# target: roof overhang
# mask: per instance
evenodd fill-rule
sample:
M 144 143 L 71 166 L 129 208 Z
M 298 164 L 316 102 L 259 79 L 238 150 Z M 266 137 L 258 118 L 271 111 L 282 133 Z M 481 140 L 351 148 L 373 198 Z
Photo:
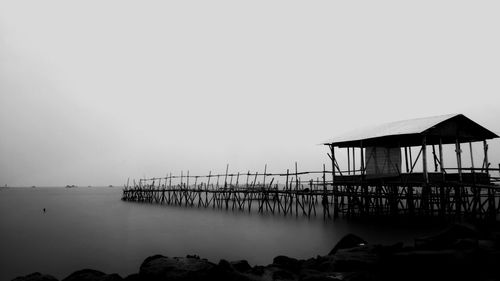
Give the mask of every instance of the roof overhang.
M 380 125 L 360 130 L 357 130 L 322 143 L 325 145 L 332 145 L 338 147 L 365 147 L 369 146 L 402 147 L 422 145 L 424 138 L 427 144 L 431 145 L 440 143 L 445 144 L 455 143 L 458 139 L 459 142 L 472 142 L 481 141 L 489 139 L 498 138 L 497 135 L 461 114 L 454 114 L 400 121 Z

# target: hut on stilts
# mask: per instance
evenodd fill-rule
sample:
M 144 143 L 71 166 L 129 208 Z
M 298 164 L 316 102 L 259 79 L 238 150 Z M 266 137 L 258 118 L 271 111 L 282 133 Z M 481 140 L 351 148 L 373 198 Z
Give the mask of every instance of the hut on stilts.
M 491 168 L 488 159 L 488 140 L 499 136 L 461 114 L 454 114 L 394 122 L 356 131 L 322 143 L 329 147 L 332 170 L 334 216 L 343 215 L 351 216 L 362 215 L 406 215 L 410 216 L 423 215 L 451 216 L 458 217 L 469 216 L 481 218 L 495 218 L 499 211 L 497 202 L 499 186 L 494 184 L 490 175 Z M 474 142 L 482 142 L 482 163 L 476 168 L 474 161 L 475 157 L 473 147 Z M 335 155 L 344 150 L 347 155 L 347 170 L 342 171 Z M 456 166 L 449 163 L 451 157 L 444 155 L 445 146 L 453 146 Z M 464 167 L 463 162 L 464 153 L 463 149 L 464 145 L 469 147 L 470 167 Z

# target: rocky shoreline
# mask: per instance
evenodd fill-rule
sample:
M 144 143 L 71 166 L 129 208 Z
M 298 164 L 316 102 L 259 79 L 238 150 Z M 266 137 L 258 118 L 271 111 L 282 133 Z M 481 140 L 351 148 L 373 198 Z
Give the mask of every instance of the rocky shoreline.
M 373 245 L 358 236 L 351 234 L 344 236 L 327 255 L 314 257 L 306 260 L 302 260 L 284 256 L 275 257 L 272 264 L 264 266 L 250 266 L 246 260 L 234 261 L 220 260 L 217 264 L 194 255 L 183 257 L 169 257 L 158 255 L 147 257 L 140 266 L 139 272 L 125 277 L 115 274 L 108 274 L 92 269 L 78 270 L 61 281 L 147 281 L 174 280 L 178 281 L 217 280 L 227 281 L 232 280 L 257 281 L 264 280 L 305 280 L 309 281 L 324 280 L 405 280 L 500 280 L 500 231 L 480 230 L 475 226 L 467 224 L 455 224 L 438 235 L 416 239 L 413 246 L 404 246 L 402 242 L 391 245 Z M 39 273 L 35 273 L 16 278 L 12 281 L 58 281 L 52 276 Z

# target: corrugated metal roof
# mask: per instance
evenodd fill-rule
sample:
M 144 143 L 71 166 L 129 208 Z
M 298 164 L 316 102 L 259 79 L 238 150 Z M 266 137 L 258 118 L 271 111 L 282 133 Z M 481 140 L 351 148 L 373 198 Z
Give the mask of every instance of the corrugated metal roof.
M 381 138 L 388 139 L 395 139 L 399 136 L 407 138 L 409 137 L 423 134 L 430 130 L 435 128 L 439 124 L 451 119 L 460 120 L 456 122 L 463 122 L 463 120 L 467 120 L 467 122 L 472 123 L 481 130 L 487 133 L 477 137 L 493 138 L 498 136 L 477 124 L 463 115 L 461 114 L 447 114 L 449 115 L 444 115 L 406 120 L 392 122 L 375 126 L 353 130 L 345 134 L 333 138 L 322 143 L 325 144 L 341 144 L 345 145 L 350 142 L 357 142 L 366 140 L 381 139 Z M 409 142 L 406 138 L 403 142 Z

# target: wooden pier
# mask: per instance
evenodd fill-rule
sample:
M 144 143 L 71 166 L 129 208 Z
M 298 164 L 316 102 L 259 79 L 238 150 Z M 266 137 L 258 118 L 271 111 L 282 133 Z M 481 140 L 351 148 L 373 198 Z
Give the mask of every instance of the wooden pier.
M 353 217 L 368 216 L 433 216 L 457 218 L 469 217 L 482 219 L 496 218 L 500 211 L 500 185 L 479 183 L 484 174 L 476 173 L 477 182 L 432 181 L 425 185 L 415 180 L 419 174 L 402 175 L 403 181 L 381 181 L 375 180 L 361 181 L 360 177 L 337 175 L 334 183 L 330 177 L 332 171 L 300 172 L 287 170 L 284 174 L 264 173 L 240 173 L 210 174 L 205 176 L 181 175 L 171 175 L 161 178 L 142 179 L 124 188 L 122 200 L 189 207 L 212 208 L 250 212 L 280 214 L 286 216 L 322 216 L 326 219 L 341 216 Z
M 324 164 L 321 171 L 298 172 L 297 163 L 292 171 L 288 170 L 284 173 L 269 173 L 265 165 L 263 172 L 229 173 L 229 166 L 223 174 L 210 174 L 203 176 L 193 176 L 188 173 L 157 178 L 141 179 L 132 183 L 127 182 L 123 191 L 123 200 L 189 207 L 212 208 L 263 213 L 281 214 L 287 216 L 322 216 L 326 219 L 342 216 L 353 217 L 387 216 L 461 218 L 497 220 L 500 213 L 500 166 L 494 169 L 488 161 L 488 139 L 499 137 L 461 114 L 426 118 L 392 123 L 371 131 L 335 139 L 324 143 L 329 149 L 328 155 L 331 161 L 331 167 L 328 171 Z M 456 167 L 444 167 L 443 145 L 455 145 Z M 483 142 L 483 160 L 481 167 L 474 167 L 473 142 Z M 469 145 L 470 167 L 463 167 L 461 146 L 464 142 Z M 342 170 L 337 160 L 341 152 L 348 159 Z M 428 158 L 428 148 L 432 148 L 432 159 Z M 417 163 L 421 164 L 421 171 L 417 172 Z M 427 168 L 433 163 L 434 170 Z

